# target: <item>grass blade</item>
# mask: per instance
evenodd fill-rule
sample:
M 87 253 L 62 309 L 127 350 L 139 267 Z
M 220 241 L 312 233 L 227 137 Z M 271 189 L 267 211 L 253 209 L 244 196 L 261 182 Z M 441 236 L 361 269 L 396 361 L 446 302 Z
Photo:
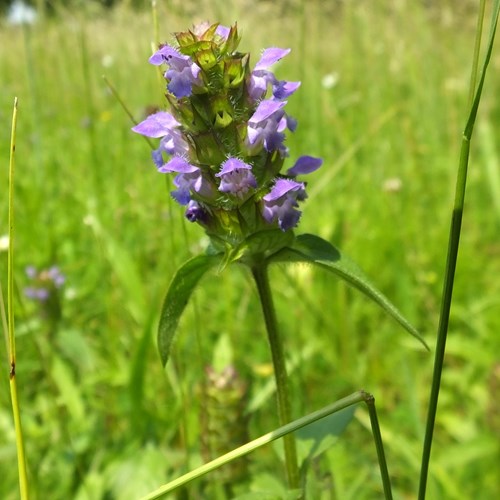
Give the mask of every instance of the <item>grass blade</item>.
M 438 330 L 432 383 L 422 457 L 418 499 L 425 500 L 431 449 L 438 402 L 445 351 L 454 281 L 462 222 L 470 147 L 470 143 L 474 127 L 487 69 L 491 56 L 500 7 L 500 0 L 496 0 L 494 6 L 491 27 L 485 60 L 481 68 L 479 82 L 474 97 L 463 135 L 458 171 L 454 205 L 452 214 L 444 281 Z M 472 73 L 471 86 L 475 80 L 474 76 L 477 72 L 477 58 L 474 58 Z M 478 26 L 482 25 L 484 14 L 484 9 L 480 14 L 481 21 Z M 480 37 L 481 29 L 478 28 L 476 37 Z
M 15 161 L 14 163 L 18 101 L 16 97 L 14 103 L 11 133 L 10 155 L 9 168 L 9 190 L 8 213 L 9 238 L 8 259 L 8 281 L 7 314 L 9 346 L 9 365 L 10 367 L 9 376 L 11 399 L 16 439 L 16 445 L 18 461 L 18 467 L 20 494 L 22 500 L 28 499 L 29 495 L 27 471 L 19 403 L 16 376 L 16 357 L 13 304 L 14 296 L 14 281 L 13 277 L 14 259 L 14 231 L 15 227 L 14 220 L 14 181 Z

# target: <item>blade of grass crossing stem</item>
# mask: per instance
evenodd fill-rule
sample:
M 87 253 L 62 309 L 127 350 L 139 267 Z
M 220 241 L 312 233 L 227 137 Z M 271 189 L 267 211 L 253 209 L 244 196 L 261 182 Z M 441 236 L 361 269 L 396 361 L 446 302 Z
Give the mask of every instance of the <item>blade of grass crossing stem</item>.
M 375 409 L 375 401 L 372 395 L 362 391 L 358 391 L 317 411 L 296 420 L 260 437 L 213 460 L 162 486 L 145 496 L 140 500 L 153 500 L 159 498 L 196 479 L 234 460 L 242 457 L 264 446 L 297 430 L 350 406 L 363 402 L 367 404 L 372 425 L 372 429 L 377 450 L 386 500 L 392 500 L 392 495 L 379 427 Z
M 14 230 L 14 208 L 13 204 L 14 196 L 14 178 L 15 162 L 14 163 L 18 100 L 16 97 L 14 101 L 11 134 L 9 173 L 8 217 L 9 233 L 8 264 L 8 279 L 7 314 L 9 346 L 9 377 L 12 409 L 15 429 L 17 455 L 18 459 L 18 467 L 20 494 L 22 500 L 26 500 L 29 496 L 27 472 L 19 404 L 16 377 L 16 357 L 13 304 L 14 296 L 13 270 Z
M 418 499 L 425 500 L 429 465 L 441 378 L 443 366 L 454 280 L 459 244 L 464 203 L 471 138 L 476 119 L 478 108 L 485 79 L 486 72 L 491 56 L 496 30 L 500 7 L 500 0 L 496 0 L 492 12 L 492 20 L 485 60 L 481 69 L 478 84 L 476 89 L 463 135 L 457 178 L 454 206 L 452 215 L 442 296 L 432 383 L 423 449 Z M 484 14 L 484 10 L 480 10 L 476 38 L 481 36 Z M 471 85 L 474 85 L 478 64 L 477 57 L 474 57 L 472 72 Z M 475 51 L 479 50 L 477 41 Z

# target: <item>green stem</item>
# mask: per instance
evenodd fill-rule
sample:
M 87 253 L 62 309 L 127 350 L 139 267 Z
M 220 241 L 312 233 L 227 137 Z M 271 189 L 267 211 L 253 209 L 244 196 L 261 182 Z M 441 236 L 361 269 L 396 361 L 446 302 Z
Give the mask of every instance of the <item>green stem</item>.
M 285 437 L 299 429 L 311 424 L 334 413 L 356 404 L 363 402 L 367 402 L 367 394 L 363 391 L 359 391 L 308 415 L 302 417 L 292 422 L 243 445 L 211 461 L 160 487 L 154 491 L 141 498 L 141 500 L 153 500 L 173 491 L 202 476 L 213 471 L 222 466 L 236 459 L 238 459 L 280 438 Z
M 10 152 L 9 177 L 9 201 L 8 210 L 9 238 L 7 292 L 7 312 L 9 347 L 9 361 L 10 367 L 9 376 L 11 399 L 15 431 L 20 491 L 20 496 L 22 500 L 27 500 L 29 496 L 28 481 L 22 429 L 19 403 L 16 379 L 16 356 L 13 303 L 14 297 L 14 284 L 13 273 L 14 263 L 13 254 L 14 232 L 14 165 L 15 139 L 17 120 L 17 113 L 18 101 L 15 97 L 12 125 Z
M 437 336 L 433 374 L 423 449 L 418 499 L 425 500 L 431 450 L 443 367 L 454 281 L 459 245 L 465 197 L 468 166 L 471 139 L 486 73 L 492 50 L 500 7 L 500 2 L 496 1 L 494 9 L 490 34 L 485 61 L 482 67 L 479 82 L 477 88 L 471 88 L 472 101 L 466 126 L 463 134 L 457 178 L 454 205 L 451 220 L 447 255 Z M 471 86 L 475 86 L 478 64 L 479 40 L 481 36 L 484 17 L 484 4 L 480 9 L 472 69 Z
M 361 391 L 368 408 L 371 423 L 372 431 L 375 443 L 382 480 L 384 491 L 384 493 L 386 500 L 392 500 L 392 491 L 384 449 L 375 404 L 375 399 L 373 395 Z
M 288 424 L 291 420 L 291 414 L 287 372 L 282 343 L 279 334 L 276 315 L 270 288 L 266 264 L 257 264 L 252 267 L 252 273 L 256 283 L 263 312 L 272 356 L 277 393 L 277 404 L 279 423 L 282 426 Z M 288 482 L 290 488 L 295 489 L 299 488 L 299 473 L 295 440 L 293 434 L 284 435 L 284 444 L 285 458 Z

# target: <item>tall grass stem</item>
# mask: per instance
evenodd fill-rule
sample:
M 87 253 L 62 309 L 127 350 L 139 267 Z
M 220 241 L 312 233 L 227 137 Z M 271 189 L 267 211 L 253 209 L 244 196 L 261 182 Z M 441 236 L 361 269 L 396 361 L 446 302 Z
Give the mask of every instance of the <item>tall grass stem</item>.
M 496 0 L 493 12 L 489 42 L 477 89 L 473 88 L 471 93 L 474 97 L 471 101 L 469 116 L 463 133 L 456 185 L 455 198 L 451 221 L 440 312 L 437 336 L 433 375 L 422 457 L 418 498 L 421 500 L 425 500 L 431 450 L 443 367 L 454 281 L 459 245 L 464 205 L 470 147 L 470 143 L 483 87 L 487 68 L 491 55 L 500 6 L 500 1 Z M 473 59 L 471 85 L 475 85 L 478 68 L 478 57 L 482 27 L 484 20 L 484 5 L 479 12 L 479 19 L 476 32 L 475 54 Z
M 11 134 L 9 170 L 9 185 L 8 216 L 9 238 L 8 256 L 7 311 L 9 346 L 9 380 L 13 415 L 15 430 L 20 494 L 21 500 L 27 500 L 29 497 L 28 480 L 20 412 L 16 376 L 16 353 L 14 323 L 14 310 L 13 306 L 14 296 L 14 281 L 13 277 L 14 261 L 14 198 L 15 144 L 17 121 L 18 100 L 16 96 L 14 100 Z

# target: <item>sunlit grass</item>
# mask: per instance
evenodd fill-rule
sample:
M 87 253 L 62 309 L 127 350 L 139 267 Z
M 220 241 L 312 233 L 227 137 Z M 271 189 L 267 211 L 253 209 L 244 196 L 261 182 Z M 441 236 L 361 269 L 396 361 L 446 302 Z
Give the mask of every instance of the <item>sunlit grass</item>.
M 148 106 L 163 102 L 155 69 L 146 63 L 154 37 L 150 13 L 118 9 L 111 13 L 63 12 L 62 17 L 25 29 L 4 25 L 0 28 L 0 165 L 8 165 L 9 125 L 13 96 L 19 97 L 16 196 L 16 280 L 22 305 L 17 310 L 19 387 L 31 485 L 41 498 L 101 498 L 106 490 L 115 498 L 135 498 L 199 464 L 199 400 L 195 392 L 221 333 L 229 334 L 238 370 L 252 382 L 252 398 L 260 394 L 271 377 L 260 310 L 248 275 L 236 272 L 205 281 L 196 294 L 196 305 L 183 320 L 173 362 L 164 375 L 155 346 L 156 320 L 165 289 L 176 267 L 206 244 L 199 229 L 182 222 L 182 212 L 170 204 L 165 180 L 151 165 L 147 143 L 130 132 L 131 123 L 100 77 L 106 75 L 138 119 Z M 302 88 L 289 102 L 290 113 L 300 121 L 297 134 L 289 139 L 292 159 L 306 152 L 325 157 L 325 167 L 310 176 L 301 230 L 328 238 L 354 258 L 429 340 L 434 339 L 455 171 L 465 113 L 474 24 L 474 10 L 457 12 L 444 2 L 441 9 L 425 9 L 415 2 L 345 2 L 335 7 L 312 1 L 284 7 L 261 1 L 250 10 L 241 1 L 227 10 L 220 1 L 204 5 L 159 2 L 160 34 L 170 41 L 170 33 L 207 18 L 229 24 L 237 20 L 244 37 L 241 45 L 255 54 L 268 45 L 291 47 L 293 51 L 277 70 L 279 77 L 302 80 Z M 281 269 L 272 269 L 272 282 L 289 358 L 297 361 L 291 374 L 294 414 L 299 417 L 363 387 L 376 395 L 396 496 L 409 499 L 415 496 L 432 358 L 365 299 L 314 269 L 301 267 L 285 275 Z M 429 488 L 429 498 L 495 498 L 498 491 L 494 461 L 498 454 L 498 408 L 489 394 L 498 378 L 500 265 L 496 132 L 500 118 L 496 92 L 500 62 L 497 49 L 487 85 L 472 158 L 447 357 Z M 316 467 L 318 489 L 331 473 L 336 498 L 374 498 L 381 490 L 367 416 L 360 411 L 339 442 Z M 22 295 L 25 264 L 46 265 L 56 262 L 68 274 L 62 324 L 53 336 Z M 7 378 L 0 378 L 0 497 L 17 498 L 17 474 Z M 272 393 L 253 413 L 249 432 L 254 437 L 276 427 Z M 260 453 L 249 469 L 255 482 L 266 472 L 280 477 L 281 470 L 270 448 Z M 7 168 L 0 169 L 0 199 L 7 200 Z M 0 237 L 7 232 L 7 203 L 0 204 Z M 6 257 L 1 252 L 0 274 L 5 295 Z

